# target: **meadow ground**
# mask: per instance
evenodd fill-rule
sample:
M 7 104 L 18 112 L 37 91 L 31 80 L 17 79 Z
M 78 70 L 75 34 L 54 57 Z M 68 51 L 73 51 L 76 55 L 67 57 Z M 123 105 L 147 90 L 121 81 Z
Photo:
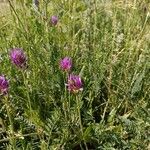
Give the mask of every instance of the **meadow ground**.
M 92 0 L 41 0 L 38 7 L 33 6 L 31 0 L 17 1 L 8 0 L 7 3 L 0 2 L 0 149 L 5 150 L 92 150 L 150 150 L 150 43 L 150 4 L 149 0 Z

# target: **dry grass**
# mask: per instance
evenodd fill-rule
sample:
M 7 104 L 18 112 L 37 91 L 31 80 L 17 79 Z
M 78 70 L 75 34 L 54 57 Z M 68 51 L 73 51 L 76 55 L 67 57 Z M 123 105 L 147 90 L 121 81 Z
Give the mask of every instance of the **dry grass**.
M 9 4 L 5 2 L 1 2 L 0 5 L 0 16 L 3 16 L 9 13 Z
M 0 2 L 0 21 L 1 19 L 0 24 L 0 29 L 1 29 L 7 24 L 10 22 L 10 19 L 9 19 L 11 15 L 10 8 L 9 9 L 9 4 L 5 2 Z

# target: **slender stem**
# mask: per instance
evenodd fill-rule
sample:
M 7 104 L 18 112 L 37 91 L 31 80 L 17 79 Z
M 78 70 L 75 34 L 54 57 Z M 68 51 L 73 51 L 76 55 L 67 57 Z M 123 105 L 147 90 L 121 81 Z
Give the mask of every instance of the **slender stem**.
M 83 134 L 85 133 L 83 132 L 83 125 L 82 125 L 82 120 L 81 120 L 81 112 L 80 112 L 80 101 L 79 101 L 79 97 L 78 96 L 76 96 L 76 101 L 77 101 L 77 111 L 78 111 L 79 123 L 80 124 L 81 134 L 82 134 L 82 138 L 83 138 Z M 84 145 L 85 145 L 86 150 L 88 150 L 88 148 L 86 142 L 84 141 Z M 84 139 L 83 139 L 84 140 Z
M 78 97 L 77 98 L 77 108 L 79 120 L 80 127 L 82 135 L 83 135 L 83 129 L 81 117 L 80 107 L 80 103 Z
M 66 109 L 67 105 L 67 90 L 65 85 L 65 93 L 64 97 L 63 108 L 65 116 L 66 122 L 67 120 L 67 107 Z M 64 85 L 66 81 L 66 73 L 64 71 L 63 75 Z
M 25 85 L 25 89 L 28 102 L 28 106 L 31 114 L 33 114 L 31 112 L 32 108 L 31 104 L 30 97 L 28 90 L 28 83 L 27 85 L 26 80 L 24 70 L 22 72 L 24 84 Z
M 102 117 L 102 121 L 100 122 L 103 122 L 105 117 L 106 112 L 110 101 L 110 100 L 109 98 L 104 109 L 104 111 Z
M 10 107 L 8 99 L 10 97 L 6 96 L 4 97 L 5 101 L 6 109 L 9 120 L 10 124 L 10 130 L 12 135 L 13 136 L 9 138 L 10 140 L 11 145 L 12 144 L 14 150 L 16 150 L 16 143 L 14 133 L 14 129 L 13 120 L 10 112 L 12 112 L 8 109 L 10 109 Z

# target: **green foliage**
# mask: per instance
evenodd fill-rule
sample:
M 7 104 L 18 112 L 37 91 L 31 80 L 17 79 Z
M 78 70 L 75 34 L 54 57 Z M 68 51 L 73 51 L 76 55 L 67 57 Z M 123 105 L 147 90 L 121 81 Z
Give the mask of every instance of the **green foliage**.
M 86 149 L 103 150 L 137 150 L 147 150 L 150 142 L 150 104 L 149 106 L 150 80 L 149 72 L 150 64 L 150 33 L 149 29 L 150 17 L 150 3 L 147 1 L 129 1 L 109 0 L 105 1 L 99 0 L 67 0 L 41 0 L 38 11 L 33 7 L 31 0 L 10 2 L 9 3 L 11 14 L 5 15 L 0 24 L 0 74 L 4 74 L 9 81 L 10 86 L 8 96 L 4 97 L 0 97 L 0 149 L 15 150 L 36 150 L 40 149 L 45 150 L 82 150 Z M 69 93 L 65 85 L 67 81 L 67 73 L 61 71 L 59 64 L 60 60 L 67 55 L 73 59 L 73 65 L 72 72 L 81 76 L 84 82 L 83 91 L 76 94 Z M 9 55 L 10 49 L 16 47 L 23 48 L 28 57 L 28 68 L 24 70 L 19 69 L 11 63 Z M 55 26 L 50 23 L 50 19 L 52 15 L 57 15 L 59 19 L 58 24 Z

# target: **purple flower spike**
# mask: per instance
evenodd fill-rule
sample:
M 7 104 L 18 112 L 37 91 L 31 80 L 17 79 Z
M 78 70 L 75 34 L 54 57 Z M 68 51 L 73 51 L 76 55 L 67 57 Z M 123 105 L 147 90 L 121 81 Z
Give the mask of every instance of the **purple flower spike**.
M 69 74 L 67 86 L 69 91 L 73 93 L 78 93 L 78 92 L 83 90 L 83 84 L 80 76 L 71 74 L 70 76 Z
M 56 16 L 52 16 L 51 19 L 51 24 L 56 25 L 57 25 L 58 21 L 58 17 Z
M 8 92 L 9 83 L 8 82 L 4 76 L 0 76 L 0 95 L 6 95 Z
M 68 71 L 66 72 L 70 71 L 71 67 L 72 69 L 72 59 L 68 57 L 63 58 L 60 62 L 60 68 L 64 71 Z
M 16 65 L 17 67 L 22 68 L 26 68 L 26 64 L 27 58 L 22 49 L 20 48 L 15 48 L 11 50 L 10 55 L 10 56 L 12 63 Z

